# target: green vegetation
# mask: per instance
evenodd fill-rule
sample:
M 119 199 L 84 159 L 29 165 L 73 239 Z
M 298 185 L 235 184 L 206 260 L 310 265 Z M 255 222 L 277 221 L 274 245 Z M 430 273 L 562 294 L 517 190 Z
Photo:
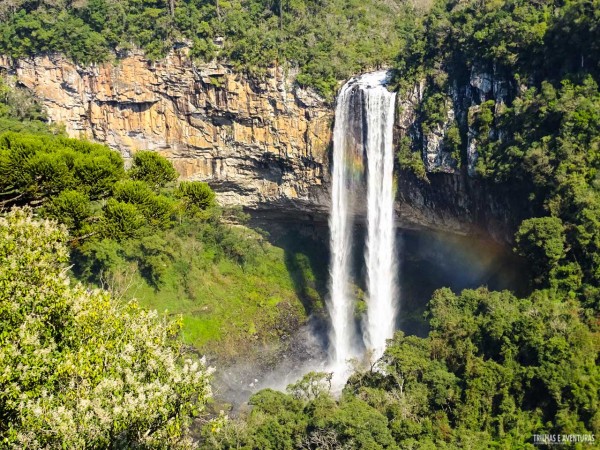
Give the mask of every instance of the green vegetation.
M 280 336 L 291 333 L 306 316 L 306 312 L 298 298 L 293 281 L 284 263 L 283 250 L 270 245 L 261 236 L 245 227 L 230 227 L 219 223 L 190 220 L 169 229 L 138 238 L 132 238 L 119 243 L 107 239 L 82 245 L 74 254 L 80 276 L 101 285 L 121 298 L 139 297 L 142 306 L 183 316 L 183 340 L 199 349 L 219 358 L 222 363 L 249 356 L 258 350 L 263 343 L 276 344 Z
M 266 390 L 254 395 L 249 402 L 254 406 L 242 426 L 237 420 L 226 421 L 220 433 L 206 433 L 206 448 L 257 448 L 266 449 L 289 448 L 410 449 L 439 448 L 447 449 L 532 448 L 532 434 L 568 433 L 573 434 L 598 433 L 600 406 L 597 394 L 600 384 L 596 360 L 599 338 L 580 320 L 581 307 L 574 301 L 565 301 L 549 292 L 537 292 L 528 299 L 518 299 L 508 292 L 491 292 L 483 289 L 468 290 L 457 296 L 447 289 L 441 289 L 432 298 L 426 314 L 431 326 L 430 335 L 425 339 L 397 333 L 376 367 L 380 370 L 357 373 L 350 378 L 340 398 L 336 400 L 329 394 L 330 378 L 325 374 L 309 374 L 297 384 L 288 387 L 288 394 Z
M 11 86 L 7 78 L 0 76 L 0 133 L 7 131 L 39 133 L 50 133 L 59 134 L 61 131 L 59 127 L 47 124 L 47 119 L 39 101 L 33 97 L 29 91 L 23 88 Z
M 133 163 L 129 173 L 129 177 L 134 180 L 139 180 L 144 182 L 156 189 L 164 187 L 170 183 L 174 182 L 178 179 L 178 174 L 170 162 L 156 153 L 148 151 L 138 151 L 133 158 Z M 207 204 L 205 208 L 213 205 Z M 198 186 L 206 186 L 204 185 L 195 185 Z
M 527 258 L 531 265 L 535 274 L 535 282 L 542 283 L 549 278 L 551 271 L 557 267 L 560 261 L 564 258 L 566 253 L 564 227 L 561 220 L 555 217 L 542 217 L 524 220 L 521 225 L 515 236 L 516 245 L 521 256 Z
M 505 84 L 503 99 L 489 92 L 449 124 L 445 144 L 458 162 L 465 162 L 468 132 L 477 140 L 476 174 L 487 183 L 511 183 L 531 204 L 531 215 L 515 231 L 515 250 L 530 262 L 532 294 L 525 298 L 483 288 L 456 293 L 440 288 L 430 301 L 425 315 L 431 331 L 426 338 L 397 334 L 373 369 L 354 373 L 338 399 L 331 396 L 329 374 L 310 373 L 286 392 L 262 391 L 251 397 L 252 410 L 237 420 L 221 416 L 202 431 L 201 447 L 260 449 L 318 448 L 381 449 L 532 448 L 532 435 L 536 434 L 600 434 L 600 331 L 598 319 L 600 308 L 600 91 L 599 0 L 467 0 L 437 0 L 425 16 L 405 5 L 360 3 L 218 3 L 90 0 L 70 3 L 10 0 L 1 6 L 0 48 L 14 57 L 59 49 L 80 62 L 109 58 L 112 51 L 135 43 L 157 58 L 183 37 L 192 41 L 194 56 L 207 60 L 216 54 L 258 75 L 273 62 L 300 67 L 299 81 L 331 96 L 337 79 L 394 57 L 401 89 L 425 78 L 424 100 L 417 112 L 423 133 L 443 123 L 452 104 L 452 87 L 469 85 L 472 73 L 487 73 Z M 146 305 L 184 314 L 186 341 L 234 357 L 258 343 L 283 334 L 320 301 L 310 263 L 303 254 L 284 255 L 230 215 L 226 224 L 209 187 L 200 183 L 176 183 L 171 166 L 153 153 L 139 153 L 128 173 L 119 155 L 100 145 L 48 135 L 9 132 L 0 135 L 0 201 L 4 205 L 30 205 L 39 216 L 56 218 L 70 228 L 73 271 L 81 279 L 106 287 L 116 297 L 141 296 Z M 96 310 L 95 321 L 64 313 L 64 298 L 81 301 L 96 295 L 80 288 L 76 297 L 58 275 L 64 267 L 45 270 L 46 260 L 31 252 L 14 252 L 18 265 L 8 265 L 9 290 L 3 292 L 0 314 L 13 324 L 0 332 L 3 353 L 23 345 L 23 353 L 0 357 L 2 386 L 0 431 L 17 446 L 31 438 L 53 445 L 46 422 L 29 435 L 17 431 L 38 424 L 37 402 L 73 405 L 69 390 L 45 398 L 39 383 L 54 383 L 47 391 L 69 385 L 71 371 L 60 355 L 72 355 L 71 340 L 51 348 L 56 362 L 22 335 L 30 322 L 43 331 L 40 339 L 69 339 L 81 322 L 92 327 L 82 344 L 96 360 L 111 363 L 116 357 L 92 340 L 97 334 L 124 327 L 123 320 Z M 27 366 L 47 370 L 49 375 L 20 382 L 31 393 L 25 402 L 4 378 Z M 405 139 L 398 152 L 401 163 L 426 179 L 423 164 Z M 39 260 L 43 267 L 31 280 L 18 277 L 25 262 Z M 98 366 L 86 359 L 74 366 L 99 384 Z M 90 438 L 99 448 L 120 437 L 103 429 Z M 40 278 L 65 295 L 57 296 L 29 289 Z M 148 415 L 134 426 L 115 418 L 115 430 L 144 430 Z M 4 117 L 17 114 L 14 97 L 2 96 Z M 38 299 L 51 302 L 28 321 L 23 318 Z M 62 439 L 87 439 L 88 428 L 75 435 L 70 424 Z M 8 303 L 17 289 L 24 301 L 23 309 Z M 39 223 L 13 212 L 6 220 Z M 224 49 L 214 48 L 213 37 L 225 36 Z M 142 361 L 150 341 L 139 344 Z M 24 358 L 21 366 L 12 365 L 12 356 Z M 35 107 L 23 118 L 36 121 Z M 164 337 L 166 324 L 153 331 Z
M 551 173 L 542 174 L 536 173 L 573 157 L 573 162 L 594 169 L 594 105 L 600 73 L 598 49 L 596 45 L 599 2 L 590 0 L 543 0 L 532 2 L 524 0 L 507 0 L 483 2 L 438 0 L 426 16 L 414 16 L 406 27 L 413 34 L 401 41 L 406 44 L 397 55 L 397 84 L 402 88 L 410 87 L 418 80 L 427 80 L 418 114 L 423 132 L 445 120 L 444 106 L 453 101 L 460 118 L 467 113 L 464 99 L 451 98 L 458 93 L 453 89 L 469 86 L 471 74 L 484 74 L 505 92 L 501 102 L 498 93 L 489 92 L 478 107 L 470 110 L 461 120 L 452 140 L 460 145 L 464 160 L 469 127 L 476 133 L 479 158 L 476 170 L 481 176 L 501 180 L 531 182 L 532 176 L 553 177 Z M 557 149 L 563 139 L 570 141 L 569 148 Z M 454 152 L 453 145 L 446 145 L 448 153 Z M 584 156 L 582 149 L 589 149 L 593 153 Z M 590 125 L 587 131 L 578 127 Z M 543 161 L 538 157 L 543 155 L 548 161 Z M 583 122 L 579 122 L 580 110 Z M 540 166 L 528 168 L 532 164 Z
M 565 77 L 578 76 L 582 73 L 590 73 L 597 77 L 599 69 L 597 62 L 600 58 L 599 48 L 596 43 L 598 2 L 594 0 L 541 0 L 533 2 L 522 0 L 503 0 L 486 2 L 446 0 L 436 0 L 426 16 L 416 16 L 401 29 L 404 34 L 402 51 L 398 53 L 397 66 L 399 79 L 411 82 L 422 76 L 428 77 L 431 85 L 448 87 L 455 80 L 468 75 L 473 67 L 482 69 L 526 83 L 530 82 L 539 83 L 544 80 L 558 82 Z
M 517 252 L 530 259 L 537 287 L 554 287 L 562 295 L 575 296 L 585 305 L 597 311 L 600 260 L 597 256 L 598 181 L 600 129 L 599 54 L 595 45 L 583 40 L 582 36 L 593 39 L 598 29 L 598 16 L 587 12 L 599 10 L 600 2 L 586 0 L 529 2 L 524 0 L 506 0 L 491 2 L 460 2 L 439 0 L 424 18 L 415 16 L 410 29 L 417 31 L 399 54 L 397 64 L 399 85 L 404 88 L 421 79 L 427 80 L 424 98 L 418 113 L 423 133 L 446 119 L 445 109 L 455 86 L 469 86 L 472 73 L 485 73 L 503 86 L 504 94 L 489 92 L 487 96 L 467 111 L 456 103 L 458 122 L 449 128 L 446 138 L 448 150 L 466 160 L 467 133 L 471 133 L 475 139 L 478 156 L 475 168 L 477 176 L 495 183 L 509 183 L 531 201 L 531 209 L 538 218 L 524 222 L 517 236 Z M 401 165 L 422 177 L 422 169 L 414 164 L 410 146 L 406 144 L 398 151 Z
M 313 278 L 310 267 L 300 266 L 289 271 L 283 250 L 272 246 L 259 234 L 241 225 L 239 214 L 220 210 L 215 201 L 215 193 L 203 182 L 182 182 L 175 186 L 176 172 L 167 160 L 152 152 L 137 152 L 130 171 L 125 171 L 119 154 L 102 145 L 58 136 L 7 132 L 0 136 L 0 202 L 5 206 L 32 205 L 41 217 L 54 219 L 69 227 L 72 269 L 78 279 L 104 288 L 118 298 L 139 298 L 142 306 L 184 316 L 184 341 L 223 360 L 254 352 L 264 343 L 276 342 L 278 337 L 288 334 L 305 319 L 311 304 L 321 304 L 317 291 L 297 292 L 297 278 Z M 299 250 L 294 257 L 302 258 Z
M 215 205 L 215 194 L 206 184 L 189 182 L 183 182 L 178 185 L 175 195 L 183 200 L 184 206 L 188 212 L 189 212 L 193 215 L 198 215 L 203 211 Z
M 205 433 L 205 448 L 283 448 L 446 449 L 533 448 L 533 434 L 598 434 L 600 430 L 600 326 L 600 185 L 598 181 L 600 130 L 600 56 L 596 42 L 599 25 L 600 2 L 588 0 L 557 1 L 543 0 L 534 2 L 522 0 L 474 1 L 438 0 L 425 17 L 407 15 L 399 32 L 402 49 L 396 61 L 398 85 L 402 90 L 423 79 L 427 82 L 422 103 L 417 111 L 420 133 L 430 131 L 445 122 L 449 105 L 460 110 L 448 128 L 445 144 L 458 162 L 465 161 L 468 132 L 475 136 L 478 155 L 476 174 L 487 183 L 509 183 L 531 202 L 531 217 L 523 221 L 515 235 L 515 251 L 526 258 L 532 270 L 531 295 L 521 299 L 509 292 L 490 292 L 485 287 L 456 294 L 447 289 L 438 290 L 429 303 L 425 316 L 431 329 L 426 339 L 397 333 L 374 370 L 359 371 L 350 378 L 339 399 L 331 397 L 327 374 L 310 374 L 298 384 L 290 386 L 287 394 L 264 390 L 251 398 L 252 409 L 243 419 L 225 420 L 219 433 Z M 469 86 L 472 73 L 487 73 L 503 83 L 506 90 L 502 100 L 490 92 L 469 110 L 462 104 L 452 104 L 454 86 Z M 401 165 L 422 178 L 427 177 L 414 144 L 405 139 L 401 141 L 398 155 Z
M 120 155 L 101 145 L 67 138 L 48 135 L 37 135 L 9 132 L 0 135 L 0 198 L 5 206 L 35 202 L 39 204 L 66 190 L 76 190 L 85 196 L 87 201 L 103 199 L 110 194 L 116 182 L 124 176 L 123 163 Z M 78 234 L 83 230 L 72 230 Z
M 397 159 L 400 165 L 403 169 L 411 171 L 416 177 L 423 181 L 428 182 L 426 169 L 420 152 L 412 151 L 412 144 L 411 139 L 405 136 L 400 141 L 398 145 Z
M 191 45 L 191 56 L 202 61 L 209 61 L 215 57 L 234 64 L 239 68 L 259 76 L 265 73 L 266 68 L 276 65 L 299 69 L 298 82 L 302 85 L 311 86 L 331 100 L 339 81 L 366 69 L 390 64 L 397 53 L 400 44 L 396 31 L 399 17 L 414 9 L 401 0 L 387 2 L 334 0 L 330 2 L 242 0 L 206 2 L 202 0 L 92 0 L 73 2 L 46 0 L 39 1 L 9 0 L 0 5 L 0 53 L 20 57 L 49 52 L 61 52 L 80 63 L 105 61 L 135 46 L 141 47 L 149 58 L 156 60 L 184 41 Z M 215 44 L 217 38 L 223 38 L 223 48 Z
M 188 431 L 190 416 L 199 413 L 210 393 L 207 368 L 190 353 L 186 353 L 177 337 L 181 324 L 160 318 L 157 313 L 144 311 L 135 302 L 121 303 L 104 291 L 90 289 L 80 284 L 72 285 L 67 275 L 69 255 L 66 229 L 53 222 L 34 219 L 30 210 L 14 209 L 0 219 L 0 439 L 3 448 L 189 448 L 191 444 Z

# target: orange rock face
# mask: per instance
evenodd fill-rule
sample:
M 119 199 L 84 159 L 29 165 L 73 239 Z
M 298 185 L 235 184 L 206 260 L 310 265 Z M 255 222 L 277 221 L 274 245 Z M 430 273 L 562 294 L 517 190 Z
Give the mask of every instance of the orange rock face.
M 270 69 L 263 81 L 257 82 L 226 67 L 214 64 L 194 65 L 184 53 L 174 52 L 160 62 L 150 62 L 137 52 L 119 61 L 118 65 L 108 63 L 81 68 L 62 56 L 46 56 L 13 61 L 0 57 L 0 67 L 15 75 L 19 83 L 31 89 L 44 103 L 51 121 L 64 124 L 69 135 L 75 137 L 83 136 L 104 143 L 118 150 L 128 159 L 136 150 L 154 150 L 169 158 L 184 179 L 210 181 L 217 190 L 222 203 L 254 207 L 273 202 L 286 202 L 309 209 L 322 208 L 328 197 L 322 188 L 327 177 L 328 149 L 330 143 L 333 112 L 317 95 L 294 85 L 292 78 L 279 68 Z

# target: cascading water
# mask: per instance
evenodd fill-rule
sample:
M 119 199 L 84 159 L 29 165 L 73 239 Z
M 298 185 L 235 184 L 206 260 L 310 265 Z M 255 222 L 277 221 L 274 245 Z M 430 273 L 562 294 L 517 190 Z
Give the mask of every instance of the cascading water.
M 388 91 L 385 86 L 389 73 L 382 71 L 368 74 L 350 80 L 342 89 L 338 97 L 335 115 L 332 200 L 330 219 L 331 247 L 330 290 L 329 309 L 332 325 L 330 338 L 331 358 L 334 371 L 343 371 L 347 360 L 358 355 L 358 347 L 354 314 L 355 299 L 352 294 L 352 243 L 354 217 L 357 210 L 366 204 L 367 216 L 367 244 L 365 254 L 367 273 L 367 313 L 363 329 L 363 337 L 366 347 L 373 351 L 375 357 L 380 357 L 385 347 L 385 340 L 393 336 L 395 320 L 395 305 L 397 289 L 394 234 L 393 201 L 393 151 L 392 140 L 395 94 Z M 364 192 L 366 164 L 366 199 Z
M 334 137 L 332 198 L 331 211 L 329 222 L 330 230 L 331 261 L 330 274 L 330 297 L 329 310 L 332 324 L 330 336 L 330 358 L 336 372 L 342 371 L 346 362 L 350 357 L 355 336 L 353 317 L 353 300 L 350 294 L 351 266 L 353 215 L 351 211 L 354 207 L 354 192 L 362 174 L 362 151 L 353 135 L 347 131 L 353 118 L 350 109 L 352 99 L 355 94 L 352 84 L 348 83 L 342 89 L 338 97 L 335 115 Z
M 368 89 L 365 101 L 367 131 L 366 135 L 367 173 L 367 240 L 365 256 L 367 271 L 367 311 L 365 331 L 365 344 L 373 353 L 372 357 L 377 359 L 382 356 L 385 349 L 386 340 L 392 337 L 394 332 L 396 313 L 397 279 L 397 267 L 395 255 L 395 239 L 393 173 L 394 158 L 393 145 L 393 129 L 395 98 L 395 93 L 390 93 L 383 85 Z M 386 81 L 385 72 L 371 75 L 373 81 L 382 83 Z

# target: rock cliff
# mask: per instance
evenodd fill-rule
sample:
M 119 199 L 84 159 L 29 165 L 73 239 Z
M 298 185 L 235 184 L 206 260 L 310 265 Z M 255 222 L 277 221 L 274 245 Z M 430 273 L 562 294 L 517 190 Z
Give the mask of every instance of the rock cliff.
M 102 142 L 118 150 L 128 159 L 136 150 L 154 150 L 169 158 L 184 179 L 210 181 L 223 204 L 241 205 L 258 209 L 275 204 L 303 211 L 325 212 L 328 196 L 322 187 L 327 179 L 327 153 L 330 141 L 333 112 L 317 95 L 294 85 L 293 78 L 279 68 L 269 70 L 261 83 L 234 72 L 228 67 L 214 64 L 194 65 L 182 50 L 173 52 L 161 62 L 151 62 L 135 51 L 115 65 L 109 63 L 81 68 L 60 55 L 43 56 L 13 61 L 0 57 L 0 69 L 16 76 L 17 82 L 32 90 L 43 102 L 52 121 L 65 124 L 68 135 L 76 137 L 82 136 Z
M 409 137 L 412 149 L 420 155 L 427 175 L 427 180 L 420 179 L 411 172 L 399 168 L 398 185 L 398 213 L 406 224 L 426 224 L 430 227 L 462 234 L 490 235 L 498 241 L 510 242 L 516 228 L 524 218 L 532 215 L 531 206 L 516 184 L 498 184 L 478 178 L 475 169 L 478 157 L 478 136 L 472 125 L 473 117 L 480 112 L 483 103 L 489 101 L 494 103 L 496 112 L 511 100 L 518 88 L 509 82 L 510 77 L 491 68 L 474 65 L 469 72 L 443 75 L 453 79 L 446 92 L 438 92 L 437 108 L 433 114 L 424 111 L 427 107 L 426 91 L 430 88 L 424 79 L 413 86 L 398 93 L 398 106 L 396 138 Z M 490 133 L 497 135 L 502 132 L 492 127 Z M 428 122 L 431 116 L 436 116 L 435 122 Z M 454 137 L 449 136 L 453 127 Z
M 12 61 L 0 55 L 0 70 L 15 76 L 18 83 L 32 90 L 43 102 L 52 121 L 64 124 L 70 136 L 82 136 L 102 142 L 120 151 L 127 160 L 137 150 L 154 150 L 169 158 L 185 179 L 208 181 L 216 191 L 222 204 L 244 206 L 253 210 L 258 218 L 326 221 L 330 195 L 329 155 L 334 111 L 332 107 L 312 91 L 299 88 L 294 82 L 293 74 L 278 68 L 269 69 L 261 82 L 236 72 L 231 67 L 213 64 L 192 64 L 184 48 L 173 52 L 161 61 L 151 62 L 135 51 L 115 65 L 110 63 L 81 67 L 59 55 L 49 55 Z M 490 97 L 502 102 L 507 90 L 499 78 L 482 71 L 473 71 L 469 80 L 452 88 L 446 97 L 446 120 L 424 130 L 418 111 L 426 87 L 424 81 L 398 96 L 396 139 L 407 134 L 416 143 L 428 173 L 429 183 L 399 169 L 397 207 L 400 226 L 411 228 L 432 228 L 464 234 L 490 234 L 499 240 L 508 241 L 520 217 L 515 211 L 526 209 L 526 205 L 516 205 L 513 191 L 486 184 L 472 176 L 476 157 L 476 136 L 469 134 L 466 166 L 460 169 L 446 145 L 447 129 L 457 123 L 466 124 L 469 114 Z

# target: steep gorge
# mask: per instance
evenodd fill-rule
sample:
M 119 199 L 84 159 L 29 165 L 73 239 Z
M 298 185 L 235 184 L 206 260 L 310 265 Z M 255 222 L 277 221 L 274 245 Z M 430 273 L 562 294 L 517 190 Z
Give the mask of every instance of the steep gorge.
M 48 55 L 15 60 L 0 56 L 0 71 L 13 75 L 17 83 L 30 89 L 42 100 L 51 120 L 65 125 L 68 134 L 75 137 L 84 136 L 118 149 L 127 159 L 137 150 L 149 149 L 168 157 L 184 179 L 208 181 L 217 192 L 223 205 L 242 205 L 263 218 L 290 218 L 326 222 L 330 196 L 330 171 L 333 107 L 311 90 L 295 85 L 294 72 L 273 66 L 261 80 L 237 72 L 231 67 L 214 64 L 193 64 L 184 47 L 171 52 L 165 59 L 153 63 L 135 50 L 118 62 L 82 67 L 59 55 Z M 465 116 L 481 102 L 496 95 L 496 84 L 484 73 L 473 73 L 470 80 L 450 95 L 445 121 L 424 133 L 420 132 L 418 111 L 425 87 L 422 83 L 398 93 L 395 142 L 408 135 L 417 144 L 428 175 L 427 182 L 408 172 L 399 178 L 397 207 L 400 227 L 437 229 L 462 234 L 492 235 L 498 241 L 509 241 L 525 205 L 504 188 L 480 181 L 471 176 L 475 145 L 471 144 L 467 167 L 457 168 L 443 143 L 449 124 L 458 116 Z

